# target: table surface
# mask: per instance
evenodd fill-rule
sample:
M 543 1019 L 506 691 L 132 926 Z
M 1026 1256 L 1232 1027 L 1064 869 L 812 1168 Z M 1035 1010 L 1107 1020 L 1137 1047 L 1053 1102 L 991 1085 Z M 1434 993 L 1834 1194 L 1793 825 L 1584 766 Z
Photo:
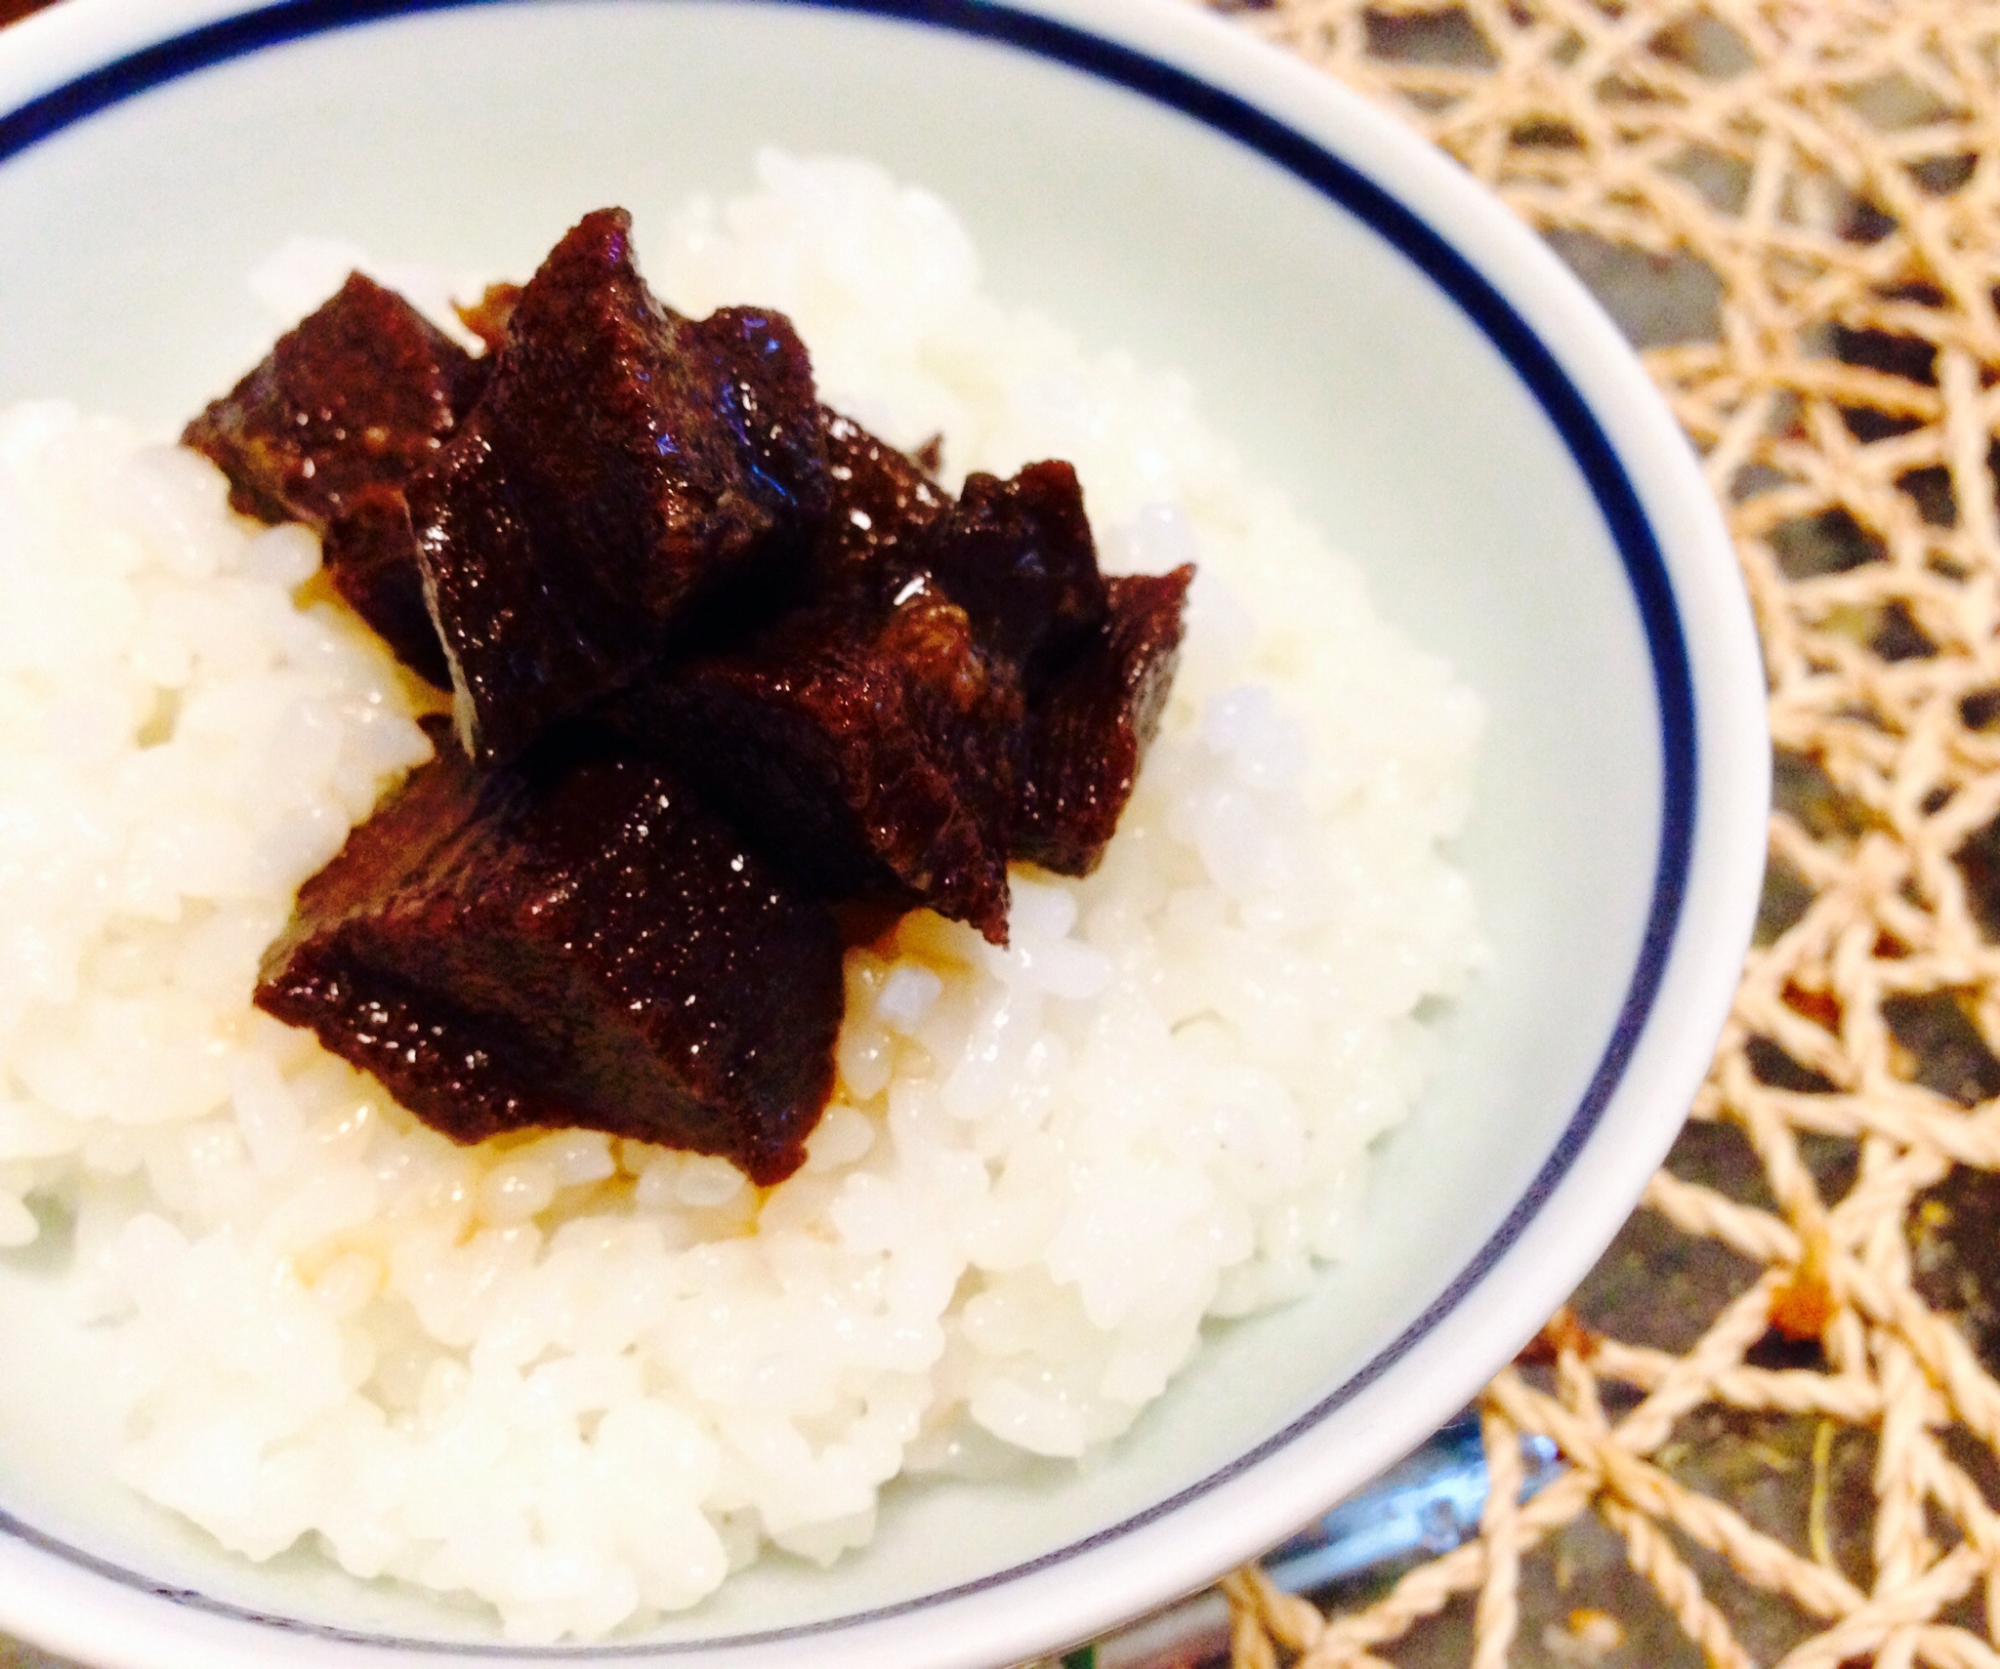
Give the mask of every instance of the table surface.
M 1545 233 L 1627 331 L 1702 453 L 1737 538 L 1767 651 L 1778 762 L 1770 867 L 1755 949 L 1712 1076 L 1648 1200 L 1524 1361 L 1497 1378 L 1480 1407 L 1492 1482 L 1481 1521 L 1301 1597 L 1250 1571 L 1171 1620 L 1099 1644 L 1099 1669 L 1159 1669 L 1229 1656 L 1253 1669 L 1302 1652 L 1308 1665 L 1689 1666 L 1999 1665 L 2000 1513 L 2000 951 L 2000 494 L 2000 318 L 2000 0 L 1550 0 L 1264 0 L 1226 10 L 1381 101 L 1439 141 Z M 1523 1501 L 1523 1462 L 1554 1446 L 1564 1465 Z M 43 1669 L 46 1659 L 0 1639 L 0 1669 Z M 38 0 L 0 0 L 0 25 L 37 8 Z

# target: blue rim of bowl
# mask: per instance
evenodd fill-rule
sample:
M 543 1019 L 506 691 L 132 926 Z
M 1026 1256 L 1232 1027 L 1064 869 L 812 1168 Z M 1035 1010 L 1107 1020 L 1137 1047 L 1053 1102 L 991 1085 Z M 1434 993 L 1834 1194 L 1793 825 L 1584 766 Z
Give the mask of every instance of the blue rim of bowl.
M 1427 222 L 1359 170 L 1252 104 L 1181 69 L 1068 24 L 983 0 L 722 0 L 732 5 L 797 6 L 870 15 L 1001 43 L 1099 78 L 1163 104 L 1276 163 L 1383 237 L 1456 303 L 1531 390 L 1588 484 L 1626 568 L 1650 652 L 1662 726 L 1663 808 L 1659 855 L 1645 933 L 1619 1015 L 1591 1082 L 1551 1154 L 1502 1224 L 1424 1313 L 1337 1390 L 1284 1428 L 1193 1485 L 1119 1523 L 1045 1554 L 939 1592 L 822 1621 L 699 1643 L 667 1641 L 570 1648 L 394 1637 L 273 1615 L 160 1583 L 51 1537 L 0 1510 L 0 1532 L 131 1588 L 227 1618 L 383 1649 L 566 1660 L 653 1656 L 775 1643 L 930 1609 L 1078 1557 L 1175 1511 L 1269 1458 L 1371 1384 L 1458 1306 L 1522 1233 L 1578 1157 L 1622 1078 L 1652 1009 L 1673 946 L 1688 878 L 1696 818 L 1695 702 L 1686 648 L 1660 546 L 1631 481 L 1587 401 L 1534 332 L 1484 275 Z M 93 71 L 0 117 L 0 164 L 79 121 L 170 81 L 291 41 L 412 14 L 489 5 L 564 3 L 560 0 L 287 0 L 167 39 Z

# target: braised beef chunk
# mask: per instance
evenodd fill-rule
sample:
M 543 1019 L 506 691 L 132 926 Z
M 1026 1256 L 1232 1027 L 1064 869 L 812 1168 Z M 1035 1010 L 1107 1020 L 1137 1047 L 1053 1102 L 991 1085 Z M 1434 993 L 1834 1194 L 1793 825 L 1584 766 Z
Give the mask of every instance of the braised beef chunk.
M 1105 619 L 1106 595 L 1080 487 L 1071 464 L 1053 461 L 1028 465 L 1009 481 L 978 472 L 967 477 L 954 511 L 929 550 L 929 565 L 948 595 L 964 607 L 982 641 L 1025 666 L 1031 678 Z
M 268 520 L 298 519 L 323 532 L 359 491 L 400 485 L 439 450 L 472 398 L 479 378 L 477 363 L 398 295 L 356 272 L 332 298 L 278 341 L 266 359 L 186 427 L 182 442 L 209 457 L 230 479 L 235 507 Z
M 596 211 L 566 235 L 519 296 L 483 396 L 449 446 L 407 489 L 433 613 L 451 658 L 459 735 L 481 764 L 513 757 L 546 728 L 629 679 L 703 595 L 768 565 L 790 560 L 827 505 L 825 456 L 808 357 L 780 315 L 731 308 L 697 324 L 666 312 L 649 293 L 633 261 L 626 213 Z
M 660 305 L 634 265 L 628 216 L 613 208 L 584 217 L 525 286 L 497 285 L 459 315 L 489 351 L 471 359 L 394 296 L 358 276 L 187 430 L 186 440 L 223 465 L 240 508 L 317 527 L 333 584 L 411 667 L 454 690 L 454 721 L 428 720 L 438 752 L 301 891 L 292 922 L 266 956 L 255 1001 L 378 1078 L 415 1115 L 460 1142 L 525 1128 L 580 1126 L 725 1157 L 763 1185 L 796 1171 L 830 1091 L 843 1004 L 842 931 L 879 932 L 892 912 L 925 905 L 1006 944 L 1010 857 L 1080 877 L 1098 865 L 1166 704 L 1192 571 L 1105 580 L 1072 466 L 1034 463 L 1007 480 L 975 473 L 956 502 L 936 481 L 938 443 L 908 457 L 818 401 L 806 352 L 782 315 L 732 307 L 695 322 Z
M 1081 877 L 1096 869 L 1132 790 L 1143 756 L 1158 728 L 1178 658 L 1183 629 L 1183 606 L 1195 570 L 1187 564 L 1168 574 L 1114 577 L 1108 581 L 1108 617 L 1102 626 L 1056 670 L 1030 709 L 1025 732 L 1012 847 L 1014 854 L 1062 874 Z
M 822 897 L 886 899 L 970 922 L 995 943 L 1006 943 L 1007 843 L 1013 796 L 1012 754 L 1022 715 L 1020 688 L 1010 664 L 989 658 L 975 642 L 963 611 L 915 581 L 911 592 L 873 624 L 842 608 L 813 610 L 789 617 L 746 653 L 701 661 L 655 687 L 647 697 L 649 733 L 681 772 L 709 794 L 756 845 Z
M 450 687 L 448 662 L 427 609 L 406 507 L 400 490 L 376 486 L 351 495 L 343 512 L 327 528 L 323 542 L 325 572 L 342 597 L 382 637 L 403 664 L 440 689 Z
M 826 443 L 809 355 L 786 316 L 763 308 L 735 306 L 720 308 L 703 320 L 691 321 L 672 314 L 676 348 L 688 366 L 700 421 L 687 423 L 689 440 L 703 424 L 719 425 L 726 440 L 728 465 L 742 472 L 735 491 L 779 532 L 797 543 L 822 521 L 830 502 Z
M 302 890 L 292 924 L 266 955 L 255 1001 L 283 1021 L 312 1028 L 329 1049 L 378 1077 L 405 1107 L 459 1142 L 526 1127 L 584 1127 L 728 1158 L 761 1185 L 794 1172 L 832 1085 L 832 1048 L 842 1012 L 841 946 L 829 912 L 796 897 L 759 856 L 658 765 L 623 758 L 575 732 L 513 769 L 478 773 L 439 729 L 439 757 L 352 835 L 340 855 Z
M 839 413 L 822 408 L 832 502 L 810 553 L 811 582 L 822 597 L 849 600 L 869 609 L 884 607 L 911 578 L 927 569 L 931 539 L 948 518 L 953 502 L 921 465 Z
M 239 510 L 273 521 L 297 518 L 326 536 L 326 569 L 333 583 L 413 670 L 442 685 L 445 662 L 423 608 L 415 548 L 399 492 L 408 477 L 437 453 L 476 394 L 482 375 L 480 365 L 397 295 L 355 272 L 335 296 L 278 341 L 269 357 L 186 427 L 182 441 L 213 460 L 231 480 L 231 501 Z

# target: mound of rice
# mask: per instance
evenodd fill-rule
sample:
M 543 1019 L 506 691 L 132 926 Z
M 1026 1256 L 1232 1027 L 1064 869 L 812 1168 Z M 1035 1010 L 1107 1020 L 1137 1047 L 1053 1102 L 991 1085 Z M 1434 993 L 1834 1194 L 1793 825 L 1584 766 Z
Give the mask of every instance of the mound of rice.
M 645 251 L 656 288 L 687 312 L 747 299 L 788 310 L 813 350 L 826 397 L 904 446 L 943 433 L 947 478 L 1058 455 L 1077 463 L 1111 570 L 1200 564 L 1184 661 L 1164 729 L 1105 865 L 1080 884 L 1017 871 L 1011 951 L 922 913 L 850 960 L 838 1089 L 799 1176 L 761 1193 L 725 1163 L 574 1132 L 459 1149 L 413 1122 L 369 1081 L 246 1005 L 257 959 L 303 881 L 428 746 L 413 721 L 423 699 L 317 581 L 314 538 L 236 519 L 207 463 L 54 405 L 0 416 L 0 1243 L 25 1244 L 44 1218 L 75 1215 L 79 1299 L 121 1327 L 134 1396 L 123 1476 L 252 1559 L 312 1538 L 349 1571 L 487 1599 L 515 1641 L 588 1638 L 697 1601 L 768 1545 L 825 1561 L 868 1541 L 882 1487 L 904 1470 L 950 1463 L 967 1431 L 1040 1455 L 1075 1456 L 1118 1436 L 1197 1348 L 1203 1323 L 1290 1299 L 1343 1247 L 1372 1141 L 1404 1115 L 1422 1081 L 1421 1004 L 1457 990 L 1479 953 L 1468 889 L 1439 851 L 1464 816 L 1477 701 L 1372 614 L 1358 581 L 1199 421 L 1182 383 L 1079 348 L 1055 326 L 981 297 L 973 249 L 943 206 L 863 165 L 770 157 L 759 193 L 723 207 L 699 201 Z M 258 280 L 301 312 L 333 283 L 307 251 Z

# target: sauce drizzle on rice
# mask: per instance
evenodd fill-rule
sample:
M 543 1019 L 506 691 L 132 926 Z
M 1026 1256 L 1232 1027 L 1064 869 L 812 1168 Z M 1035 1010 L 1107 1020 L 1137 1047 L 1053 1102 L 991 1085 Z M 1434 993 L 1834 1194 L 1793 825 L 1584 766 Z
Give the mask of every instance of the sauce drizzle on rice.
M 509 1639 L 594 1638 L 698 1601 L 766 1547 L 826 1561 L 865 1543 L 890 1478 L 1012 1454 L 1075 1455 L 1116 1438 L 1196 1350 L 1204 1323 L 1296 1297 L 1355 1230 L 1371 1142 L 1405 1115 L 1423 1083 L 1422 1002 L 1456 992 L 1479 954 L 1469 895 L 1442 848 L 1465 815 L 1478 702 L 1373 614 L 1357 578 L 1197 418 L 1184 385 L 1081 350 L 1051 324 L 982 297 L 969 244 L 940 205 L 859 164 L 769 158 L 757 195 L 688 208 L 650 257 L 663 294 L 690 316 L 757 294 L 795 320 L 829 399 L 896 448 L 944 435 L 945 481 L 1065 455 L 1088 490 L 1106 573 L 1164 572 L 1198 559 L 1179 672 L 1113 843 L 1086 879 L 1013 870 L 1008 947 L 921 910 L 842 958 L 845 1003 L 829 1104 L 790 1180 L 759 1190 L 723 1161 L 581 1130 L 453 1146 L 312 1040 L 248 1007 L 258 961 L 307 879 L 428 748 L 415 718 L 436 705 L 325 592 L 309 532 L 237 519 L 207 464 L 47 406 L 0 415 L 0 906 L 16 933 L 0 977 L 0 1237 L 30 1238 L 45 1201 L 75 1215 L 71 1287 L 116 1329 L 130 1403 L 122 1448 L 78 1452 L 253 1559 L 308 1542 L 349 1572 L 490 1603 Z M 339 285 L 345 264 L 294 309 L 303 315 Z

